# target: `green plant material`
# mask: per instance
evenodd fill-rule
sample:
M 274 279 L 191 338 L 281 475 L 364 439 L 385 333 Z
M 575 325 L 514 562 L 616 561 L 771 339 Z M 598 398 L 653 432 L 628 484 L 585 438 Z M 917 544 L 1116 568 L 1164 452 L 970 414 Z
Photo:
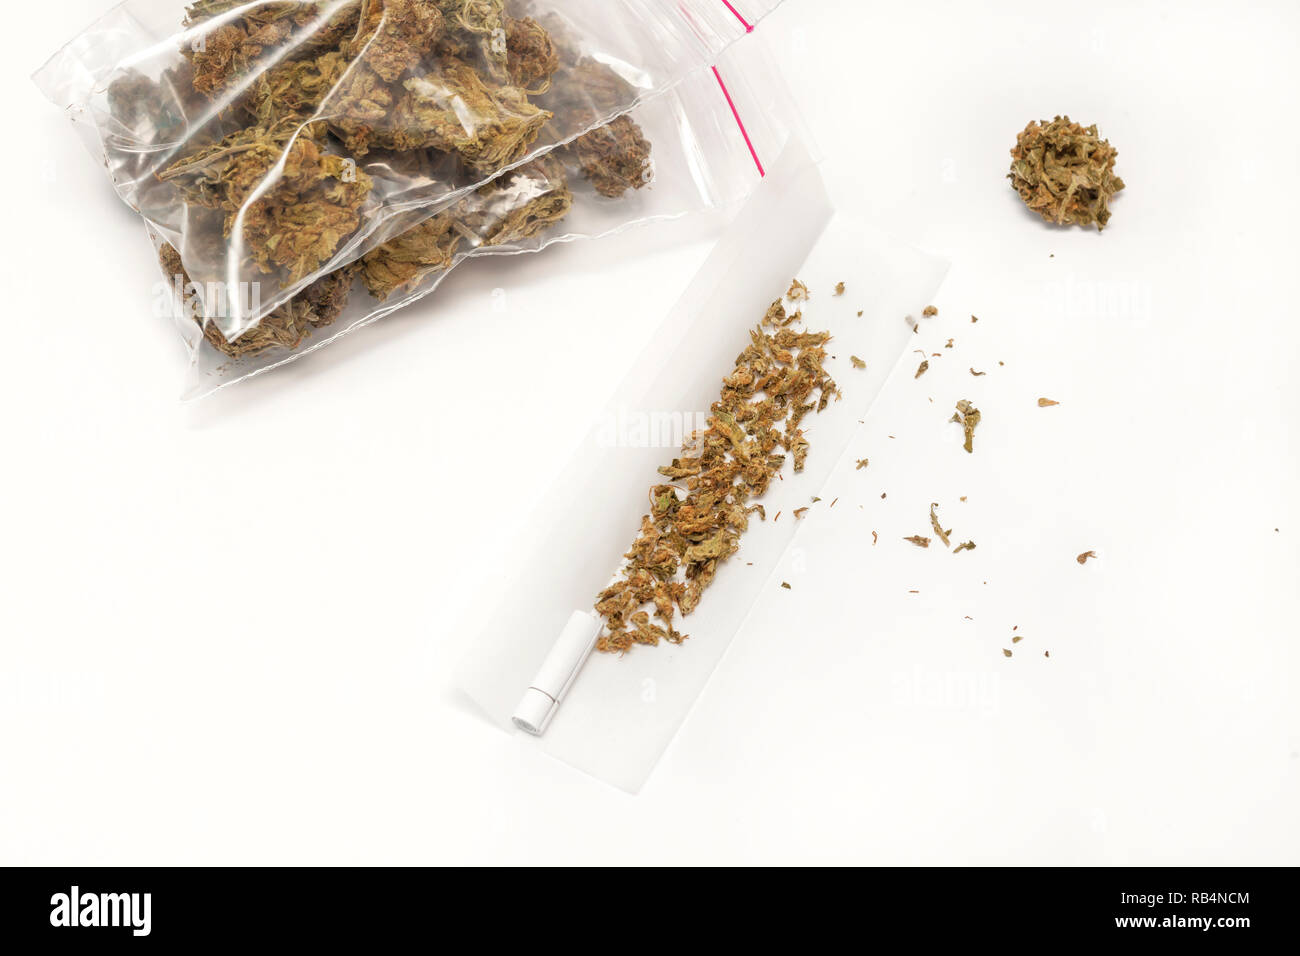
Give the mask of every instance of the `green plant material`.
M 920 363 L 914 375 L 914 379 L 918 379 L 929 370 L 929 365 L 928 359 L 923 359 Z
M 967 400 L 963 399 L 956 404 L 957 412 L 951 420 L 962 425 L 965 437 L 964 448 L 969 453 L 973 453 L 973 442 L 975 430 L 981 420 L 981 412 Z
M 425 55 L 431 52 L 446 30 L 443 12 L 436 0 L 364 0 L 356 35 L 341 45 L 341 51 L 360 68 L 371 70 L 382 82 L 391 83 L 420 64 Z
M 930 519 L 933 529 L 938 537 L 945 547 L 951 547 L 950 539 L 951 529 L 945 530 L 942 527 L 937 514 L 937 503 L 932 503 L 930 507 Z
M 399 290 L 412 291 L 430 275 L 450 268 L 461 246 L 495 246 L 534 237 L 566 216 L 572 207 L 572 197 L 562 165 L 549 155 L 494 179 L 448 211 L 431 218 L 368 253 L 360 262 L 360 277 L 371 295 L 382 300 Z
M 269 2 L 253 4 L 243 0 L 198 0 L 187 8 L 183 26 L 191 32 L 189 42 L 181 51 L 193 66 L 193 85 L 196 92 L 214 99 L 236 80 L 260 65 L 264 57 L 308 58 L 336 47 L 355 31 L 361 12 L 361 0 L 338 4 L 336 0 Z M 239 17 L 223 18 L 208 31 L 201 30 L 204 23 L 241 8 Z
M 908 536 L 903 539 L 921 548 L 929 548 L 931 542 L 930 538 L 919 535 L 914 535 L 912 536 Z
M 337 106 L 333 100 L 326 104 L 331 129 L 358 158 L 373 148 L 404 150 L 429 148 L 460 155 L 474 174 L 490 174 L 523 158 L 552 114 L 532 105 L 524 93 L 516 87 L 496 84 L 468 64 L 453 57 L 445 57 L 427 75 L 407 77 L 391 94 L 397 97 L 388 108 L 385 95 L 373 85 L 365 84 L 360 102 L 369 108 L 358 118 L 354 96 L 345 96 Z
M 296 349 L 317 329 L 331 325 L 346 308 L 356 268 L 349 266 L 318 279 L 289 301 L 262 318 L 254 327 L 232 341 L 227 339 L 213 322 L 205 321 L 201 314 L 192 315 L 208 343 L 224 354 L 237 358 L 255 355 L 272 348 Z M 180 255 L 173 246 L 164 243 L 159 252 L 159 261 L 164 274 L 170 279 L 179 278 L 183 289 L 189 287 L 191 282 Z
M 190 204 L 225 212 L 224 235 L 229 236 L 239 224 L 250 259 L 266 273 L 284 269 L 288 285 L 301 280 L 321 266 L 360 225 L 360 211 L 373 187 L 370 177 L 359 171 L 351 160 L 324 151 L 322 143 L 313 137 L 311 127 L 297 127 L 289 121 L 269 131 L 258 126 L 244 129 L 175 163 L 158 177 L 175 185 Z
M 505 20 L 508 71 L 511 82 L 530 96 L 539 96 L 548 92 L 552 85 L 552 78 L 560 68 L 560 60 L 554 43 L 549 33 L 535 20 L 530 17 L 519 19 L 507 16 Z
M 790 301 L 807 301 L 810 297 L 810 293 L 807 286 L 797 278 L 792 281 L 790 288 L 786 294 L 786 299 Z
M 960 553 L 967 550 L 976 550 L 976 543 L 972 541 L 968 541 L 958 545 L 953 551 L 954 554 Z
M 624 115 L 607 124 L 581 136 L 565 149 L 576 159 L 584 178 L 588 180 L 599 194 L 608 198 L 620 198 L 629 190 L 640 189 L 652 181 L 653 168 L 650 162 L 651 145 L 645 138 L 640 127 L 628 116 Z
M 866 362 L 855 355 L 851 355 L 850 358 L 851 365 L 856 369 L 862 370 L 866 368 Z
M 1008 178 L 1027 206 L 1040 214 L 1044 220 L 1057 224 L 1096 225 L 1100 232 L 1110 219 L 1110 203 L 1113 196 L 1125 187 L 1123 181 L 1113 173 L 1117 150 L 1100 137 L 1096 125 L 1084 127 L 1058 115 L 1052 122 L 1030 122 L 1018 136 L 1016 146 L 1010 151 L 1013 160 Z
M 640 532 L 615 583 L 599 594 L 594 608 L 606 624 L 596 648 L 604 652 L 625 652 L 636 644 L 679 643 L 687 638 L 673 627 L 675 613 L 691 614 L 723 562 L 736 552 L 752 513 L 764 514 L 761 505 L 748 503 L 765 493 L 790 456 L 798 472 L 809 447 L 799 425 L 808 413 L 825 409 L 839 390 L 824 368 L 829 332 L 799 333 L 783 328 L 768 332 L 760 324 L 723 383 L 719 399 L 712 407 L 708 430 L 696 434 L 672 463 L 661 468 L 659 473 L 674 484 L 659 484 L 650 491 L 651 513 L 643 516 Z M 649 604 L 664 627 L 651 630 L 646 627 Z

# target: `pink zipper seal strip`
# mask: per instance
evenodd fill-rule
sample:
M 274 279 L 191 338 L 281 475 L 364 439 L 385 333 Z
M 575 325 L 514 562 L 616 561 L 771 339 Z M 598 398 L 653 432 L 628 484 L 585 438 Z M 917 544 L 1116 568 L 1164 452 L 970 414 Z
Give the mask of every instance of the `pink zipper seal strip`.
M 722 0 L 723 4 L 727 7 L 745 28 L 747 33 L 753 32 L 754 28 L 738 11 L 729 0 Z
M 712 70 L 731 110 L 734 118 L 754 161 L 760 176 L 765 178 L 765 170 L 728 89 L 717 67 L 713 66 Z

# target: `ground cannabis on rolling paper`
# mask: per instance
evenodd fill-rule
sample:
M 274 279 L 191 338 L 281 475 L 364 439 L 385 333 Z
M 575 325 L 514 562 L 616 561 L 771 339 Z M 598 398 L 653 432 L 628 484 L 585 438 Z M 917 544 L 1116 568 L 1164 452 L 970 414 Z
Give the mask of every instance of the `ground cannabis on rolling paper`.
M 1084 127 L 1058 115 L 1052 122 L 1030 122 L 1018 136 L 1016 146 L 1010 151 L 1013 160 L 1008 178 L 1027 206 L 1041 215 L 1044 220 L 1057 224 L 1095 225 L 1102 230 L 1111 216 L 1109 206 L 1111 198 L 1124 187 L 1123 181 L 1113 173 L 1117 150 L 1100 137 L 1096 126 Z
M 712 405 L 708 429 L 691 437 L 678 458 L 658 471 L 671 482 L 654 486 L 650 492 L 651 513 L 643 516 L 641 529 L 617 581 L 598 595 L 595 607 L 605 626 L 596 648 L 605 652 L 623 652 L 638 644 L 679 643 L 687 638 L 673 626 L 676 612 L 686 616 L 695 610 L 722 563 L 737 551 L 752 514 L 764 519 L 763 505 L 748 502 L 764 494 L 790 455 L 795 472 L 802 471 L 810 446 L 800 426 L 808 413 L 823 411 L 840 390 L 824 368 L 828 332 L 798 332 L 787 327 L 791 318 L 779 301 L 772 306 L 723 383 L 719 400 Z M 807 289 L 797 282 L 791 291 L 806 299 Z
M 618 198 L 651 181 L 650 144 L 630 116 L 595 125 L 629 97 L 629 86 L 608 67 L 585 57 L 535 20 L 510 16 L 503 0 L 327 0 L 246 5 L 235 0 L 199 0 L 187 7 L 184 25 L 202 40 L 183 50 L 184 59 L 157 82 L 129 70 L 109 87 L 113 116 L 135 129 L 137 122 L 151 122 L 155 137 L 183 128 L 197 101 L 221 99 L 221 122 L 189 133 L 187 149 L 156 176 L 188 209 L 185 249 L 165 248 L 160 258 L 168 276 L 190 277 L 181 258 L 220 261 L 220 243 L 238 230 L 246 262 L 293 285 L 318 273 L 374 213 L 375 177 L 407 168 L 418 182 L 451 175 L 449 188 L 478 181 L 523 157 L 548 124 L 553 142 L 581 134 L 564 148 L 488 182 L 448 208 L 372 250 L 359 261 L 322 278 L 233 341 L 205 326 L 206 341 L 232 357 L 253 354 L 271 347 L 296 348 L 311 331 L 336 320 L 355 276 L 376 299 L 412 290 L 427 277 L 449 268 L 463 251 L 533 238 L 564 218 L 573 206 L 570 177 L 581 176 L 601 197 Z

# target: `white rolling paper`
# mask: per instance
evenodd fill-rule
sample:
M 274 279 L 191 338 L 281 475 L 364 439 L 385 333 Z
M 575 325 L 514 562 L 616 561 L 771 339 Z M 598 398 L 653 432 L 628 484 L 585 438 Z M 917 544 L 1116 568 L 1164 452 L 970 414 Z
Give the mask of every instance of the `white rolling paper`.
M 678 454 L 681 436 L 667 425 L 681 421 L 688 433 L 717 398 L 720 383 L 772 301 L 798 276 L 813 292 L 804 309 L 806 329 L 832 331 L 828 368 L 843 390 L 843 399 L 805 422 L 812 448 L 804 472 L 793 476 L 788 467 L 762 501 L 769 516 L 805 505 L 818 495 L 909 341 L 908 315 L 919 317 L 941 283 L 947 263 L 895 242 L 854 220 L 834 215 L 817 171 L 799 147 L 790 148 L 728 231 L 611 402 L 601 425 L 595 428 L 537 511 L 546 518 L 522 550 L 517 575 L 461 670 L 458 683 L 495 723 L 517 734 L 512 718 L 575 612 L 590 613 L 595 596 L 610 580 L 638 532 L 650 487 L 662 480 L 655 470 Z M 531 743 L 569 764 L 632 793 L 640 788 L 707 682 L 797 532 L 797 520 L 752 520 L 736 555 L 723 564 L 695 613 L 674 623 L 691 637 L 680 646 L 636 647 L 625 655 L 591 654 L 559 707 L 542 707 L 531 714 L 549 722 Z M 866 371 L 850 368 L 851 354 L 866 360 Z M 850 289 L 845 296 L 832 295 L 840 280 Z

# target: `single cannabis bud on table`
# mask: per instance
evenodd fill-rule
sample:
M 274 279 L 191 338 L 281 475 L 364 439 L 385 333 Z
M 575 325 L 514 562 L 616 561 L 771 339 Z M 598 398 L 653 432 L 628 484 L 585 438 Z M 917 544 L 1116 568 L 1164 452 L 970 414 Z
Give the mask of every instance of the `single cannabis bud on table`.
M 751 513 L 766 518 L 762 505 L 747 502 L 764 494 L 790 454 L 795 472 L 802 471 L 810 447 L 800 426 L 807 413 L 823 411 L 839 390 L 823 366 L 830 334 L 771 327 L 771 310 L 762 325 L 751 332 L 751 344 L 740 354 L 730 375 L 724 379 L 719 401 L 713 404 L 708 429 L 692 437 L 679 457 L 659 471 L 673 483 L 656 485 L 650 491 L 651 513 L 643 517 L 641 531 L 628 554 L 619 580 L 598 595 L 595 608 L 606 624 L 596 649 L 606 652 L 624 652 L 636 644 L 680 643 L 687 638 L 673 627 L 674 614 L 690 615 L 713 580 L 719 565 L 738 550 L 740 537 L 747 530 Z
M 1117 150 L 1100 137 L 1096 126 L 1084 127 L 1058 115 L 1052 122 L 1030 122 L 1018 136 L 1008 177 L 1024 202 L 1049 222 L 1060 224 L 1096 225 L 1100 231 L 1110 219 L 1109 203 L 1113 195 L 1124 188 L 1124 183 L 1113 171 Z

